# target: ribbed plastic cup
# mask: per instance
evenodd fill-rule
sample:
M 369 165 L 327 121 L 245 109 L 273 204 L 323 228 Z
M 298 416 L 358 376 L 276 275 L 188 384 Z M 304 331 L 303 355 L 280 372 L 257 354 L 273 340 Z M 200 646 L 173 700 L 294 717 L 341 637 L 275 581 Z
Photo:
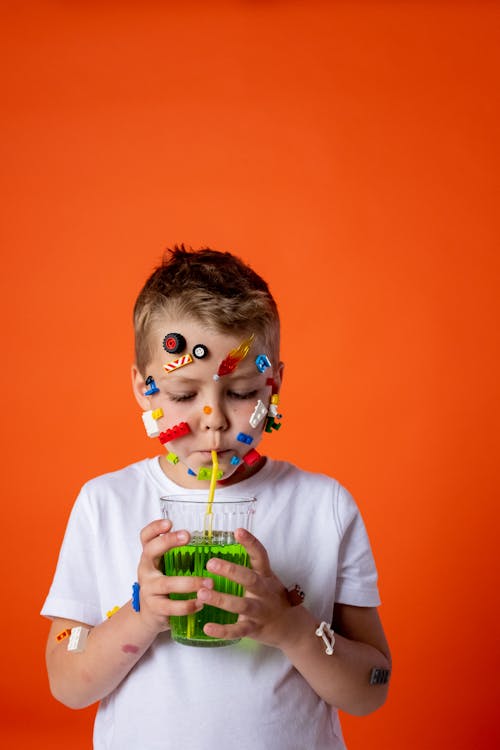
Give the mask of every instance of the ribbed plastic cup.
M 237 596 L 243 596 L 244 590 L 241 585 L 206 570 L 206 563 L 212 558 L 218 558 L 250 568 L 248 554 L 244 547 L 235 540 L 234 533 L 236 529 L 243 528 L 251 531 L 256 499 L 249 497 L 227 497 L 215 500 L 210 504 L 198 495 L 173 495 L 160 498 L 163 518 L 171 520 L 175 531 L 188 530 L 191 536 L 189 543 L 167 551 L 164 556 L 165 574 L 171 576 L 199 576 L 213 578 L 215 590 Z M 173 616 L 169 617 L 172 639 L 181 644 L 202 647 L 220 647 L 236 643 L 240 639 L 216 639 L 205 634 L 203 628 L 206 623 L 232 624 L 236 622 L 238 615 L 207 604 L 198 612 L 183 616 Z M 184 594 L 170 594 L 170 599 L 185 599 L 196 598 L 196 593 Z

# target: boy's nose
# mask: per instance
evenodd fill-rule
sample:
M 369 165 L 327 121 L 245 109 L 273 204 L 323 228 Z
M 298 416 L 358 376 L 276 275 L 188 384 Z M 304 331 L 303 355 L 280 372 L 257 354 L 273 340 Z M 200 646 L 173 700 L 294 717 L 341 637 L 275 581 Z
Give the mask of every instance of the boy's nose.
M 220 431 L 226 430 L 228 426 L 228 421 L 224 411 L 218 404 L 212 404 L 205 406 L 203 410 L 201 422 L 202 428 L 207 430 Z

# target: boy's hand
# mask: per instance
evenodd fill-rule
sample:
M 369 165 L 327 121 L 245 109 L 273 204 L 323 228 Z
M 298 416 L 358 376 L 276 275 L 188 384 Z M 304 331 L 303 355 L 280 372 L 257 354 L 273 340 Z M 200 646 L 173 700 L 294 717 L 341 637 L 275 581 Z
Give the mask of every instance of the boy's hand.
M 291 608 L 286 596 L 286 588 L 271 570 L 268 556 L 264 547 L 254 536 L 244 529 L 238 529 L 235 533 L 235 539 L 245 547 L 250 557 L 251 569 L 222 560 L 213 558 L 207 562 L 207 569 L 211 572 L 223 576 L 245 587 L 245 595 L 241 597 L 224 594 L 203 586 L 198 591 L 198 599 L 204 604 L 209 604 L 240 615 L 234 625 L 221 625 L 213 623 L 207 623 L 204 628 L 205 633 L 213 637 L 228 639 L 233 638 L 249 637 L 268 645 L 280 647 L 290 636 L 290 628 L 289 615 Z
M 170 600 L 169 593 L 195 593 L 203 586 L 208 591 L 213 585 L 213 581 L 209 578 L 198 577 L 166 576 L 160 571 L 160 562 L 165 552 L 172 548 L 186 544 L 190 539 L 188 531 L 171 532 L 172 522 L 167 520 L 158 520 L 151 523 L 142 530 L 140 536 L 143 549 L 138 568 L 138 580 L 140 587 L 140 612 L 138 613 L 146 627 L 155 634 L 169 629 L 168 617 L 172 615 L 187 615 L 200 610 L 203 606 L 202 602 L 196 598 L 188 600 Z

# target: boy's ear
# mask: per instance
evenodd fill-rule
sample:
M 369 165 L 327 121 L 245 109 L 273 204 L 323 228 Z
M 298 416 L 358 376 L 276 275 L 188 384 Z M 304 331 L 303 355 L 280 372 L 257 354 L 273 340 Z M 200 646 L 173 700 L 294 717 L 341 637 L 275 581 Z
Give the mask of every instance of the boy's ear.
M 138 403 L 143 411 L 148 411 L 151 407 L 149 397 L 145 396 L 144 393 L 148 388 L 145 383 L 145 379 L 140 372 L 136 364 L 134 363 L 131 368 L 132 386 L 134 395 Z
M 278 367 L 278 390 L 281 388 L 283 380 L 284 370 L 285 365 L 284 362 L 280 361 Z

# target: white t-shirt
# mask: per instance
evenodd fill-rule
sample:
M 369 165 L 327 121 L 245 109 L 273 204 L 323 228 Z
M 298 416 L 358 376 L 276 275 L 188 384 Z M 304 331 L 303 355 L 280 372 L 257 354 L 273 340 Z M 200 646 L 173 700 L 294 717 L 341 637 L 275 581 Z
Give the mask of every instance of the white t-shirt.
M 344 747 L 337 711 L 320 699 L 280 651 L 245 638 L 236 645 L 210 649 L 185 646 L 172 641 L 169 632 L 161 633 L 115 691 L 100 703 L 94 730 L 95 750 L 232 750 L 338 750 Z M 377 575 L 363 521 L 351 496 L 335 479 L 299 470 L 290 464 L 269 459 L 256 475 L 228 488 L 217 489 L 217 496 L 240 495 L 257 497 L 252 533 L 267 547 L 272 569 L 287 588 L 298 583 L 306 594 L 304 605 L 321 621 L 331 622 L 334 602 L 360 606 L 378 606 Z M 80 492 L 69 521 L 51 589 L 42 609 L 42 615 L 78 620 L 93 626 L 104 620 L 108 611 L 129 601 L 141 551 L 139 530 L 160 516 L 159 497 L 166 494 L 193 493 L 174 484 L 164 475 L 157 459 L 147 459 L 88 482 Z M 205 487 L 198 492 L 206 496 Z

